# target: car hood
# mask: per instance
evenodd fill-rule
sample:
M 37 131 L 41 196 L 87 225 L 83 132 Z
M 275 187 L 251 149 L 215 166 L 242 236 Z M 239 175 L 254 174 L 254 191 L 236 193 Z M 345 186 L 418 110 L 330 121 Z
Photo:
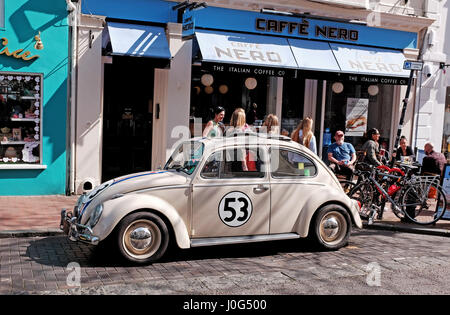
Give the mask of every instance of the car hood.
M 81 213 L 84 223 L 89 216 L 92 210 L 98 205 L 110 199 L 114 199 L 116 196 L 142 190 L 160 187 L 170 186 L 185 185 L 189 182 L 189 178 L 185 173 L 174 171 L 154 171 L 150 172 L 144 172 L 131 174 L 113 179 L 98 186 L 90 193 L 88 195 L 81 209 Z
M 187 183 L 188 179 L 183 173 L 174 171 L 152 171 L 150 172 L 144 172 L 132 174 L 120 177 L 114 179 L 110 186 L 108 190 L 112 193 L 127 193 L 139 190 L 150 188 L 166 186 L 183 185 Z

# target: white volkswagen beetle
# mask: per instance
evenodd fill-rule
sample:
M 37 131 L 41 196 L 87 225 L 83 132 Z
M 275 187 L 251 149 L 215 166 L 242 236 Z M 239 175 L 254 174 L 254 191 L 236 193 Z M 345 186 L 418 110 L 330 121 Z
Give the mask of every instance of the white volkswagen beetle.
M 61 227 L 68 235 L 70 240 L 86 242 L 95 245 L 108 238 L 115 242 L 121 254 L 127 259 L 136 263 L 149 263 L 158 260 L 165 253 L 169 242 L 174 242 L 181 248 L 224 244 L 291 239 L 309 237 L 315 239 L 320 246 L 326 249 L 337 249 L 347 245 L 352 225 L 361 229 L 362 225 L 358 210 L 358 203 L 345 194 L 334 174 L 314 153 L 286 137 L 257 134 L 246 134 L 233 137 L 210 138 L 194 138 L 179 145 L 166 163 L 164 170 L 132 174 L 111 180 L 100 185 L 87 195 L 81 195 L 73 211 L 63 210 L 61 214 Z

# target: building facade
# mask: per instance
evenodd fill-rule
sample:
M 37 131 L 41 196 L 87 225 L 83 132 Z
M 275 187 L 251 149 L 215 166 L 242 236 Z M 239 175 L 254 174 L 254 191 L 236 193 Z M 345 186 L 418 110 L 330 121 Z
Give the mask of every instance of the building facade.
M 0 0 L 0 7 L 0 176 L 0 195 L 26 195 L 65 194 L 68 180 L 66 147 L 67 141 L 67 123 L 69 27 L 67 17 L 66 1 L 36 1 L 24 0 L 10 1 Z
M 282 127 L 288 135 L 303 117 L 310 116 L 314 121 L 314 129 L 318 144 L 318 154 L 325 154 L 327 143 L 323 136 L 327 129 L 332 133 L 339 129 L 345 130 L 347 137 L 357 148 L 362 144 L 365 131 L 374 127 L 379 129 L 388 148 L 392 150 L 396 136 L 402 101 L 407 88 L 409 72 L 402 69 L 404 59 L 415 60 L 426 54 L 423 45 L 430 26 L 436 22 L 437 14 L 433 15 L 431 1 L 422 1 L 421 5 L 395 1 L 324 1 L 288 0 L 280 4 L 274 1 L 205 1 L 207 7 L 175 7 L 181 2 L 135 0 L 130 1 L 83 0 L 76 5 L 76 74 L 73 91 L 76 97 L 71 107 L 74 126 L 71 136 L 72 164 L 70 191 L 77 193 L 86 191 L 103 181 L 124 174 L 163 166 L 172 149 L 181 139 L 200 134 L 205 123 L 211 118 L 215 105 L 226 109 L 225 124 L 235 108 L 242 107 L 247 113 L 247 122 L 257 130 L 266 115 L 272 113 L 279 117 Z M 424 140 L 437 138 L 432 128 L 427 136 L 423 125 L 433 121 L 424 119 L 425 110 L 417 98 L 417 92 L 410 96 L 402 133 L 420 146 Z M 422 72 L 413 79 L 416 87 Z

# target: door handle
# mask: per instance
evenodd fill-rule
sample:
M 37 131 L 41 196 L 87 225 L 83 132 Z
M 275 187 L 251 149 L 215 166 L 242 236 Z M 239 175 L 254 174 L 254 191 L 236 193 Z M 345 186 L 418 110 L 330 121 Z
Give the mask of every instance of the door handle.
M 266 191 L 269 190 L 269 186 L 267 185 L 263 185 L 262 184 L 258 185 L 259 186 L 253 188 L 253 191 L 256 193 L 261 193 Z

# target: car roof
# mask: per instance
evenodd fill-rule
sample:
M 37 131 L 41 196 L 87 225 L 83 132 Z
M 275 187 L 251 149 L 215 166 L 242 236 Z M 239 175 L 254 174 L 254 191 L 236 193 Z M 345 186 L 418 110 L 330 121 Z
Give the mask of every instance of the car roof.
M 215 147 L 223 145 L 231 145 L 248 144 L 250 145 L 255 144 L 270 145 L 268 144 L 277 145 L 286 145 L 293 146 L 298 148 L 299 144 L 293 141 L 289 137 L 281 135 L 271 135 L 263 133 L 246 132 L 244 133 L 234 133 L 228 136 L 220 137 L 206 138 L 208 137 L 200 137 L 192 138 L 191 140 L 203 142 L 206 146 L 213 146 Z

